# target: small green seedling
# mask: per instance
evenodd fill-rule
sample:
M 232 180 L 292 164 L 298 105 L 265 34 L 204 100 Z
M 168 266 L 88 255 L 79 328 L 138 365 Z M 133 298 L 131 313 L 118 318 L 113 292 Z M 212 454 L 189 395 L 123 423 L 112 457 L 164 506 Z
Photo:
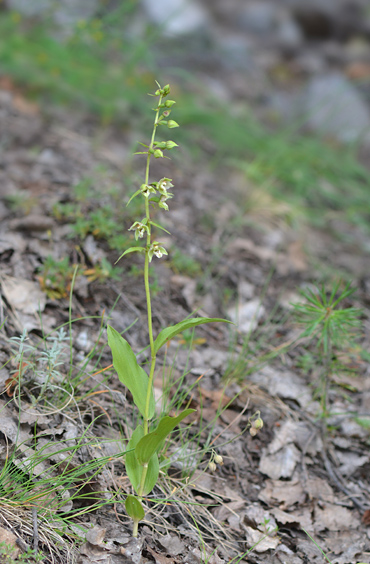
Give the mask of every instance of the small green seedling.
M 361 310 L 353 307 L 342 307 L 344 301 L 354 293 L 354 289 L 348 284 L 341 291 L 341 282 L 337 281 L 333 286 L 331 292 L 327 293 L 324 287 L 316 287 L 302 292 L 305 301 L 294 305 L 294 310 L 297 321 L 305 328 L 300 337 L 309 337 L 316 345 L 316 356 L 322 368 L 319 394 L 321 403 L 322 417 L 326 418 L 328 414 L 328 394 L 331 376 L 334 370 L 337 353 L 350 345 L 359 334 Z
M 138 535 L 138 523 L 145 517 L 145 511 L 142 505 L 142 498 L 151 492 L 159 478 L 159 465 L 158 454 L 166 439 L 180 422 L 193 412 L 193 409 L 186 409 L 174 417 L 164 415 L 153 429 L 151 424 L 155 415 L 155 405 L 153 385 L 157 354 L 164 345 L 178 334 L 202 324 L 226 320 L 209 318 L 186 319 L 175 325 L 164 328 L 154 339 L 152 321 L 151 288 L 149 273 L 149 265 L 154 257 L 161 258 L 168 253 L 160 241 L 155 240 L 152 233 L 153 227 L 169 233 L 160 225 L 151 219 L 150 207 L 159 208 L 168 211 L 168 200 L 174 196 L 169 190 L 173 188 L 172 179 L 164 177 L 155 182 L 150 182 L 149 175 L 151 158 L 167 158 L 164 153 L 178 146 L 173 140 L 155 141 L 158 126 L 164 126 L 170 129 L 178 128 L 178 124 L 173 119 L 168 119 L 175 101 L 167 98 L 170 92 L 170 85 L 161 88 L 157 82 L 158 88 L 153 96 L 157 98 L 154 122 L 151 139 L 148 145 L 141 144 L 145 150 L 135 154 L 146 155 L 146 164 L 144 182 L 128 202 L 140 195 L 145 203 L 145 217 L 133 223 L 129 230 L 134 232 L 135 240 L 146 238 L 146 246 L 133 246 L 124 251 L 118 260 L 129 253 L 140 253 L 144 259 L 144 281 L 146 300 L 150 353 L 150 363 L 149 376 L 138 363 L 136 357 L 129 344 L 113 327 L 108 326 L 108 343 L 112 352 L 114 367 L 121 381 L 130 390 L 134 402 L 143 420 L 133 432 L 127 448 L 125 461 L 127 473 L 136 495 L 129 495 L 125 503 L 126 511 L 133 521 L 133 537 Z

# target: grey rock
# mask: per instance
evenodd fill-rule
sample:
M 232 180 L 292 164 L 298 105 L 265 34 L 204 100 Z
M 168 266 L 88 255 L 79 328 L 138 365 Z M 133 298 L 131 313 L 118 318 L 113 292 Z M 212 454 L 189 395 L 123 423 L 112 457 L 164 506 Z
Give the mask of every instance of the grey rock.
M 233 33 L 227 33 L 223 32 L 218 34 L 218 36 L 214 38 L 220 52 L 222 63 L 226 68 L 233 69 L 242 69 L 248 71 L 254 70 L 255 66 L 253 58 L 253 44 L 248 37 L 243 34 Z
M 141 3 L 149 19 L 156 25 L 162 27 L 164 36 L 178 37 L 183 35 L 191 34 L 207 27 L 208 22 L 208 14 L 201 4 L 194 0 L 142 0 Z
M 309 2 L 302 0 L 283 0 L 284 4 L 289 7 L 296 20 L 300 26 L 306 37 L 312 38 L 325 39 L 333 37 L 344 39 L 348 39 L 356 29 L 365 31 L 366 27 L 365 21 L 366 11 L 366 5 L 361 2 L 355 0 L 351 2 L 344 0 L 310 0 Z
M 249 2 L 244 5 L 241 11 L 238 21 L 239 26 L 246 31 L 262 34 L 267 34 L 273 31 L 276 26 L 277 21 L 278 7 L 273 2 L 261 0 Z
M 295 52 L 303 45 L 304 39 L 303 34 L 300 28 L 296 22 L 289 17 L 282 17 L 279 22 L 276 32 L 276 40 L 277 46 L 285 52 L 290 54 Z
M 263 316 L 265 312 L 265 308 L 261 303 L 259 299 L 253 299 L 243 303 L 239 303 L 235 306 L 228 308 L 227 313 L 231 320 L 238 325 L 239 330 L 244 333 L 247 334 L 254 330 L 258 325 L 259 321 Z
M 321 52 L 322 51 L 315 51 L 311 48 L 306 50 L 299 55 L 295 59 L 295 64 L 298 69 L 303 73 L 307 75 L 316 75 L 323 74 L 326 70 L 326 64 Z
M 306 124 L 311 130 L 333 136 L 344 142 L 352 142 L 370 135 L 370 111 L 361 95 L 351 83 L 342 75 L 338 73 L 333 73 L 325 76 L 314 77 L 308 84 L 299 103 L 299 113 L 305 117 Z

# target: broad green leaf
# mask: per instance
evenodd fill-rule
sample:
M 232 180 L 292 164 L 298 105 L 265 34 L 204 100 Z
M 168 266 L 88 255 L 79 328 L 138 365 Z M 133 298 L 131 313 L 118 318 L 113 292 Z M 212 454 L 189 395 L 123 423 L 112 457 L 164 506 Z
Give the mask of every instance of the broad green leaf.
M 115 262 L 115 264 L 121 260 L 121 258 L 127 254 L 131 253 L 136 252 L 142 253 L 145 252 L 145 248 L 143 247 L 131 247 L 125 251 Z
M 128 495 L 125 501 L 125 505 L 126 511 L 128 515 L 133 521 L 137 522 L 145 518 L 145 512 L 140 501 L 136 497 L 132 495 Z
M 145 437 L 143 428 L 140 424 L 133 433 L 127 447 L 127 452 L 125 460 L 126 471 L 130 481 L 136 492 L 138 492 L 141 480 L 143 470 L 143 466 L 138 461 L 134 450 L 141 438 Z M 152 490 L 157 482 L 159 474 L 159 463 L 157 454 L 155 453 L 150 460 L 148 464 L 147 474 L 145 480 L 144 489 L 141 495 L 148 495 Z
M 159 447 L 161 443 L 183 419 L 196 410 L 193 409 L 187 409 L 176 417 L 165 416 L 161 420 L 155 430 L 142 437 L 138 442 L 135 451 L 136 457 L 140 464 L 144 464 L 149 461 Z
M 136 357 L 129 344 L 114 328 L 108 325 L 108 344 L 112 351 L 113 365 L 118 375 L 121 382 L 128 388 L 132 395 L 136 406 L 144 418 L 152 419 L 155 413 L 155 402 L 152 389 L 150 392 L 149 413 L 145 414 L 146 399 L 149 379 L 145 371 L 141 368 L 137 362 Z
M 187 329 L 203 324 L 214 322 L 221 322 L 232 323 L 231 321 L 219 318 L 191 318 L 183 321 L 173 326 L 170 326 L 164 329 L 160 332 L 155 340 L 154 344 L 155 352 L 158 352 L 161 347 L 169 340 L 176 336 L 178 334 Z
M 132 485 L 136 492 L 137 492 L 140 483 L 142 472 L 142 467 L 139 463 L 135 454 L 135 448 L 140 440 L 144 435 L 144 431 L 142 425 L 137 425 L 139 426 L 135 429 L 127 446 L 125 460 L 125 466 L 127 474 Z
M 158 480 L 159 474 L 159 461 L 157 453 L 154 453 L 149 461 L 142 495 L 148 495 L 152 491 Z

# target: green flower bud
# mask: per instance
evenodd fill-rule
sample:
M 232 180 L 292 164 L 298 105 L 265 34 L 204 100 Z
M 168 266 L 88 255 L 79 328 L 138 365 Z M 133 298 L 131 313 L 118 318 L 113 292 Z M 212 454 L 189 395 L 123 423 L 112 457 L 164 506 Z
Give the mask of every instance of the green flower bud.
M 154 142 L 155 147 L 161 149 L 166 149 L 167 147 L 167 143 L 165 142 Z
M 170 85 L 168 84 L 164 86 L 163 89 L 163 95 L 166 96 L 170 93 Z
M 179 147 L 177 146 L 179 145 L 174 142 L 170 140 L 166 142 L 165 143 L 165 148 L 168 150 L 170 150 L 174 148 L 175 147 Z
M 179 127 L 179 125 L 176 121 L 172 120 L 168 120 L 167 125 L 167 127 L 171 129 L 174 128 Z
M 220 455 L 216 454 L 214 457 L 214 462 L 217 464 L 223 465 L 223 457 Z
M 253 422 L 253 426 L 256 430 L 260 430 L 263 426 L 263 421 L 261 417 L 259 417 Z
M 175 104 L 176 104 L 176 101 L 172 100 L 166 100 L 164 104 L 165 107 L 170 108 Z
M 156 149 L 153 154 L 155 158 L 163 158 L 163 153 L 160 149 Z

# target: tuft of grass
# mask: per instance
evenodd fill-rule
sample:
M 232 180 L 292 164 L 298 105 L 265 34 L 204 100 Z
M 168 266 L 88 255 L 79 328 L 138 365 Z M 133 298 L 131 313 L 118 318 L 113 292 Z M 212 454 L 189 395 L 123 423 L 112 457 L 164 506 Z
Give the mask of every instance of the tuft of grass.
M 114 116 L 119 115 L 123 121 L 132 108 L 138 108 L 148 84 L 153 82 L 152 76 L 145 68 L 141 71 L 136 68 L 144 60 L 148 69 L 153 61 L 146 43 L 131 39 L 129 34 L 122 31 L 130 25 L 130 18 L 135 5 L 134 0 L 129 0 L 113 13 L 103 18 L 80 22 L 72 34 L 63 38 L 50 20 L 41 21 L 25 19 L 18 13 L 6 11 L 2 13 L 0 24 L 0 61 L 3 72 L 9 75 L 28 88 L 32 96 L 43 96 L 56 103 L 71 103 L 98 113 L 105 122 L 111 121 Z
M 66 298 L 68 295 L 73 277 L 75 266 L 70 264 L 70 260 L 68 256 L 58 260 L 49 255 L 38 269 L 38 278 L 41 288 L 51 300 Z
M 19 564 L 43 563 L 45 555 L 40 551 L 32 549 L 29 547 L 27 547 L 26 551 L 19 553 L 19 548 L 9 545 L 4 542 L 0 542 L 0 562 L 3 562 L 5 564 Z
M 273 198 L 287 203 L 298 209 L 300 217 L 303 211 L 308 221 L 315 226 L 324 227 L 329 220 L 342 219 L 359 227 L 367 233 L 369 229 L 370 208 L 368 199 L 369 185 L 368 170 L 358 162 L 355 147 L 334 146 L 317 137 L 299 134 L 291 130 L 284 130 L 269 132 L 256 124 L 249 139 L 245 139 L 245 159 L 235 158 L 230 160 L 231 164 L 244 172 L 247 179 L 257 186 L 261 186 L 270 193 Z M 249 131 L 250 124 L 245 128 Z

